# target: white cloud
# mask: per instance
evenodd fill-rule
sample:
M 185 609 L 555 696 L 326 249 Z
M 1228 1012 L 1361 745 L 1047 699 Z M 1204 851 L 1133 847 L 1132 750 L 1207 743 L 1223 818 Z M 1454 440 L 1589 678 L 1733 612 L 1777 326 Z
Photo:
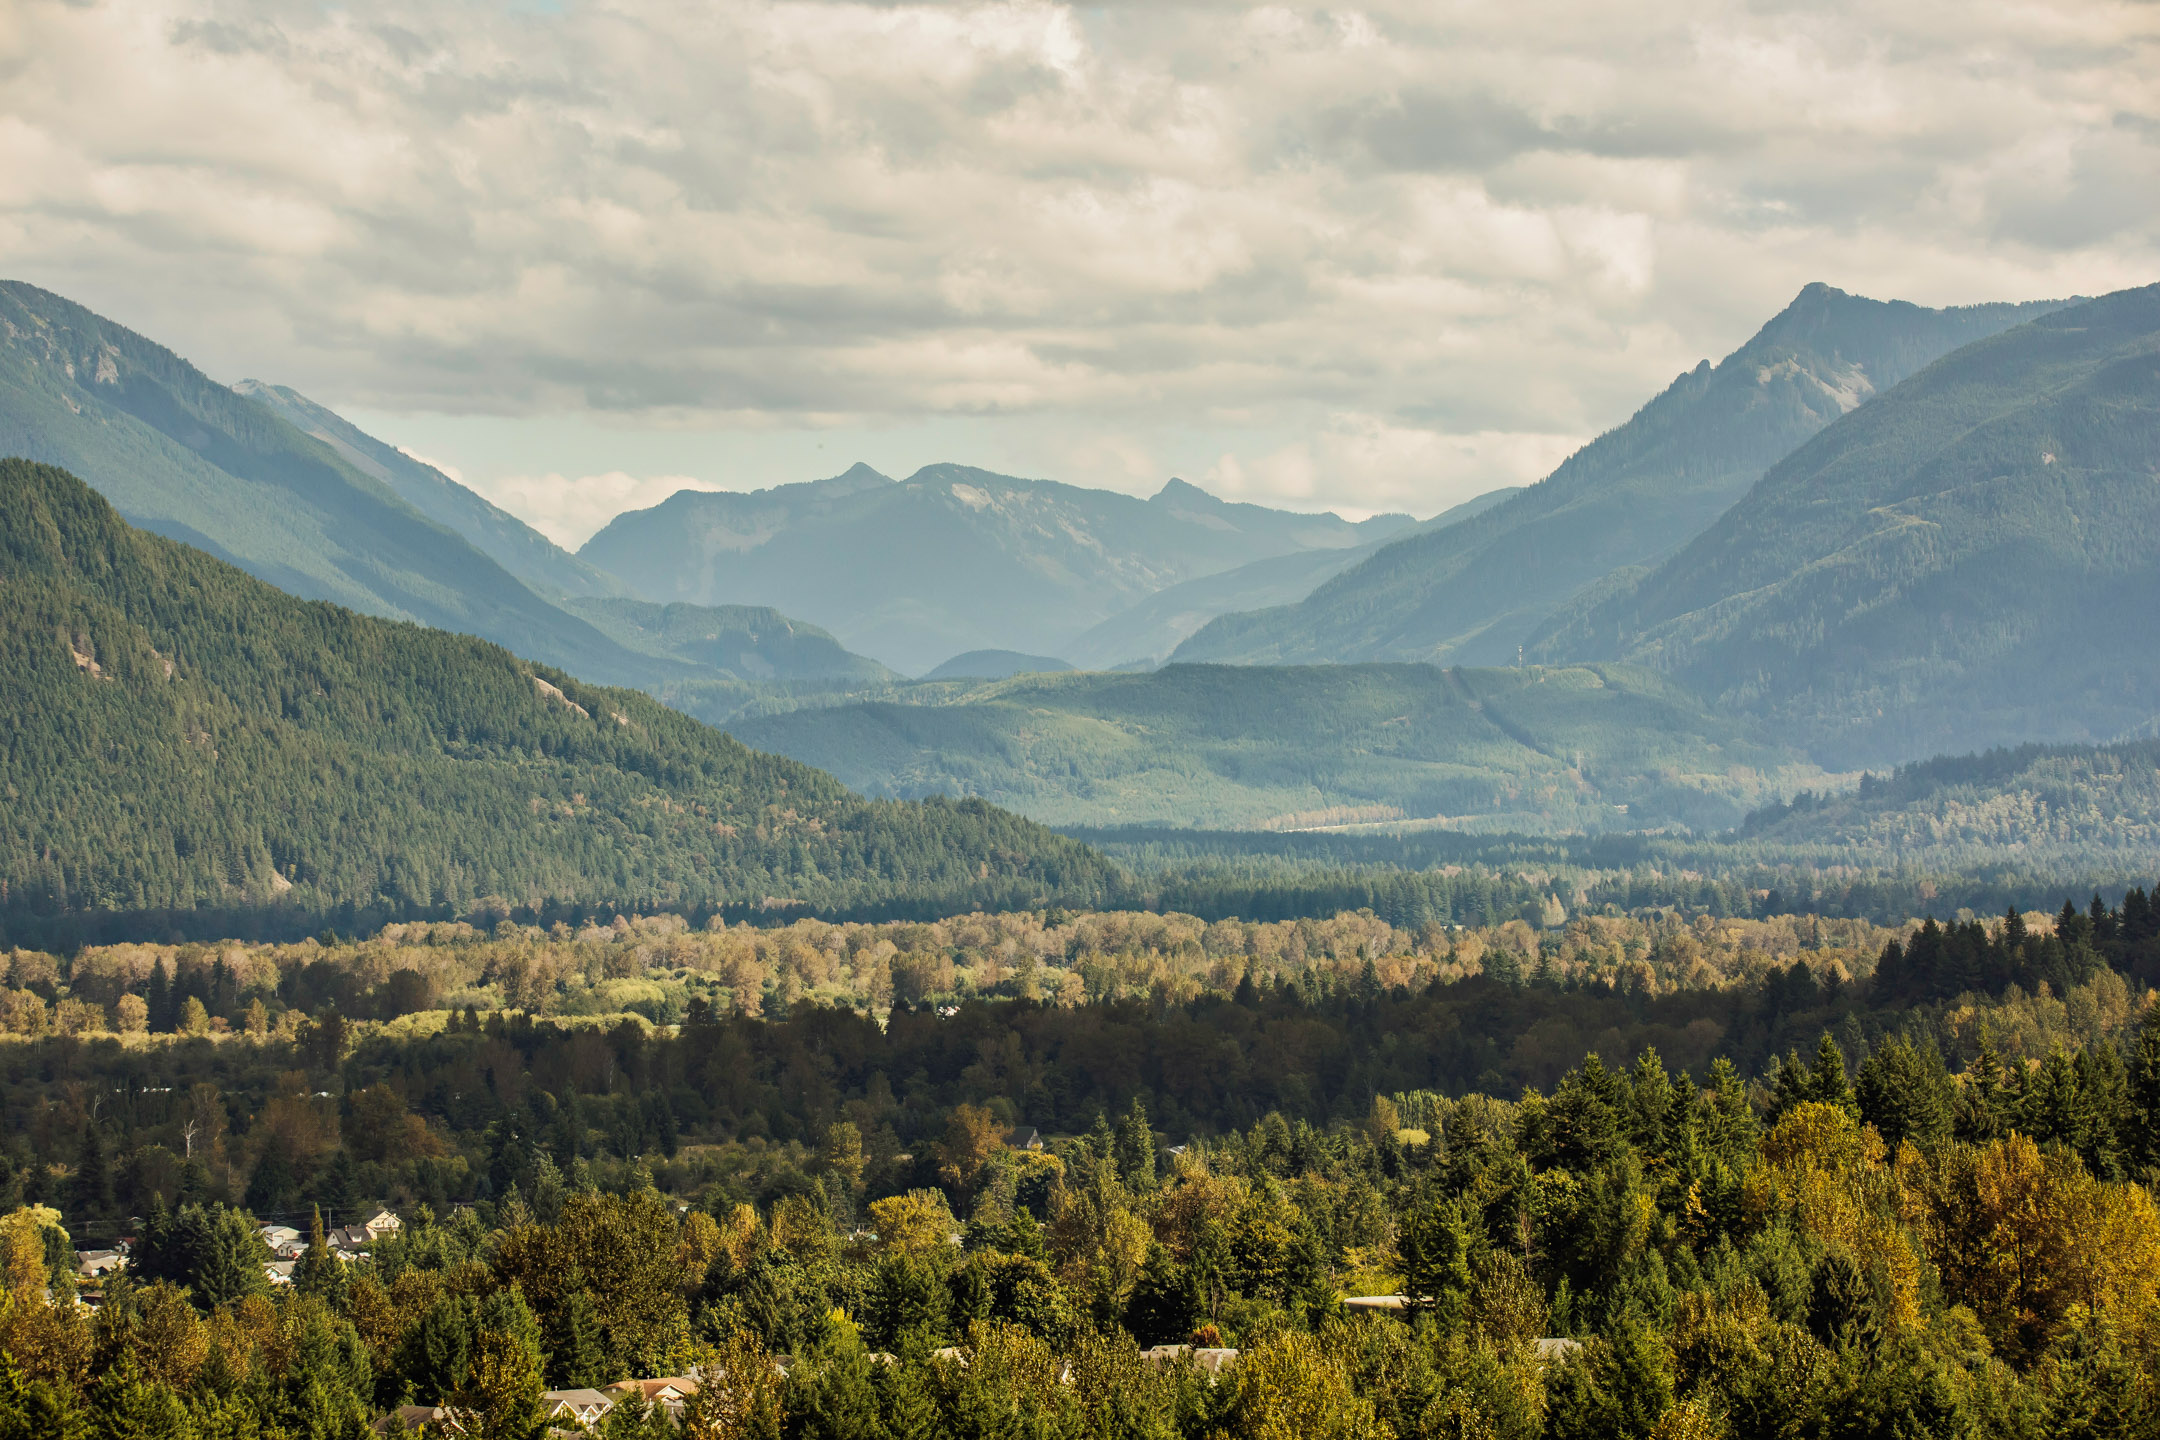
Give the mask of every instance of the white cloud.
M 1313 435 L 1251 457 L 1227 452 L 1204 472 L 1201 484 L 1227 498 L 1305 509 L 1324 502 L 1354 518 L 1387 511 L 1428 512 L 1436 495 L 1459 501 L 1496 486 L 1528 484 L 1544 476 L 1583 442 L 1585 436 L 1504 432 L 1443 434 L 1424 427 L 1397 424 L 1380 415 L 1347 413 L 1329 416 Z M 1337 498 L 1355 493 L 1355 502 Z
M 1719 0 L 1438 6 L 1393 0 L 1337 9 L 1207 3 L 819 3 L 815 0 L 566 0 L 560 10 L 395 0 L 338 8 L 303 0 L 12 0 L 0 17 L 0 270 L 64 291 L 229 377 L 257 373 L 371 414 L 604 415 L 612 425 L 743 436 L 788 429 L 867 434 L 930 415 L 966 422 L 974 461 L 1018 454 L 1022 471 L 1143 490 L 1179 466 L 1260 499 L 1432 512 L 1624 417 L 1682 367 L 1732 348 L 1808 280 L 1933 303 L 2099 291 L 2160 277 L 2160 8 L 2127 0 L 2035 0 L 2016 6 Z M 554 475 L 475 447 L 452 458 L 505 503 L 572 535 L 602 506 L 682 480 Z
M 570 477 L 558 473 L 501 475 L 474 484 L 493 503 L 524 517 L 546 537 L 574 551 L 615 516 L 629 510 L 648 508 L 685 489 L 711 490 L 721 488 L 686 475 L 636 476 L 618 470 L 605 473 Z

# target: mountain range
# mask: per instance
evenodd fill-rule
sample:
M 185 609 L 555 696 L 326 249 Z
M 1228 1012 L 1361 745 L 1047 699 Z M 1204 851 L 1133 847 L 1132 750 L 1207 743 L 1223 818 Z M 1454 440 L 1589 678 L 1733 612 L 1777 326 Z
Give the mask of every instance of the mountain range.
M 1559 607 L 1613 574 L 1664 559 L 1709 526 L 1771 467 L 1810 437 L 1945 353 L 2047 312 L 2060 302 L 1933 309 L 1866 299 L 1812 284 L 1743 346 L 1714 367 L 1707 361 L 1681 376 L 1624 424 L 1576 452 L 1550 476 L 1475 517 L 1396 541 L 1287 606 L 1219 617 L 1177 648 L 1176 660 L 1266 664 L 1414 660 L 1489 665 L 1509 663 Z
M 1628 516 L 1674 525 L 1713 488 L 1738 485 L 1769 443 L 1811 431 L 1707 525 L 1654 567 L 1622 567 L 1570 598 L 1547 592 L 1557 614 L 1506 611 L 1542 675 L 1576 674 L 1587 661 L 1608 681 L 1584 733 L 1632 746 L 1638 770 L 1594 757 L 1577 797 L 1547 785 L 1506 822 L 1524 829 L 1641 827 L 1652 812 L 1642 795 L 1605 803 L 1613 777 L 1695 765 L 1721 748 L 1756 746 L 1745 770 L 1793 782 L 1812 763 L 1843 772 L 2028 741 L 2097 741 L 2160 732 L 2160 673 L 2146 633 L 2160 608 L 2160 286 L 2065 306 L 1934 312 L 1875 304 L 1813 287 L 1735 358 L 1690 378 L 1533 489 L 1468 518 L 1385 546 L 1286 614 L 1382 617 L 1374 574 L 1394 574 L 1462 604 L 1511 605 L 1497 564 L 1510 553 L 1534 590 L 1533 549 L 1599 517 L 1609 539 Z M 1436 765 L 1473 788 L 1517 775 L 1516 761 L 1470 745 L 1469 713 L 1438 708 L 1442 682 L 1377 708 L 1351 645 L 1348 669 L 1256 666 L 1242 688 L 1219 668 L 1173 664 L 1155 677 L 1030 677 L 968 692 L 922 687 L 820 714 L 764 714 L 735 728 L 747 740 L 825 767 L 874 794 L 977 793 L 1063 824 L 1113 825 L 1184 816 L 1184 824 L 1259 825 L 1291 812 L 1361 814 L 1475 827 L 1504 803 L 1434 788 Z M 1610 703 L 1647 670 L 1665 676 L 1661 713 Z M 1994 332 L 1923 365 L 1925 351 L 1962 327 Z M 1657 814 L 1695 826 L 1721 821 L 1666 800 Z M 1847 397 L 1808 409 L 1833 373 L 1846 376 Z M 1296 720 L 1317 685 L 1327 724 Z M 1179 649 L 1181 657 L 1236 625 L 1225 620 Z M 1482 686 L 1509 672 L 1447 669 Z M 1581 577 L 1581 538 L 1565 560 Z
M 636 685 L 716 719 L 734 711 L 750 684 L 778 675 L 850 685 L 890 674 L 856 649 L 918 674 L 961 652 L 994 649 L 1053 656 L 1095 625 L 1189 578 L 1233 573 L 1255 561 L 1291 561 L 1283 577 L 1244 576 L 1211 601 L 1185 596 L 1171 622 L 1137 626 L 1129 654 L 1086 653 L 1090 665 L 1156 658 L 1223 607 L 1294 595 L 1413 523 L 1406 515 L 1351 522 L 1223 501 L 1175 479 L 1150 499 L 939 465 L 896 483 L 859 464 L 841 477 L 749 494 L 685 492 L 650 510 L 623 515 L 574 556 L 458 481 L 369 434 L 292 388 L 253 379 L 222 386 L 167 348 L 57 295 L 20 282 L 0 282 L 0 452 L 66 466 L 108 497 L 131 522 L 201 547 L 294 594 L 480 636 L 595 681 Z M 730 666 L 660 643 L 612 599 L 740 613 L 724 623 L 733 636 L 772 636 L 787 654 L 734 649 Z M 804 647 L 796 639 L 836 631 L 848 642 Z M 833 663 L 813 677 L 803 670 L 819 654 Z
M 1535 646 L 1547 658 L 1616 658 L 1657 667 L 1728 713 L 1751 715 L 1835 766 L 1879 766 L 1932 754 L 2032 741 L 2100 741 L 2148 730 L 2160 715 L 2160 665 L 2150 635 L 2160 604 L 2160 285 L 2067 307 L 1955 352 L 1831 426 L 1783 460 L 1721 518 L 1655 570 L 1556 621 Z
M 2094 742 L 2160 734 L 2160 672 L 2144 639 L 2160 585 L 2160 286 L 2079 302 L 1928 310 L 1812 286 L 1723 363 L 1698 367 L 1534 487 L 1482 496 L 1420 525 L 1401 515 L 1356 523 L 1226 502 L 1175 479 L 1149 500 L 941 464 L 896 481 L 861 465 L 830 479 L 746 494 L 690 492 L 616 519 L 574 556 L 448 477 L 281 385 L 220 386 L 162 347 L 33 286 L 0 283 L 0 449 L 69 465 L 139 526 L 229 561 L 296 596 L 497 642 L 567 696 L 576 683 L 629 685 L 878 796 L 977 795 L 1065 824 L 1416 825 L 1587 831 L 1731 825 L 1749 806 L 1850 770 L 2023 741 Z M 1133 672 L 1056 674 L 1072 662 Z
M 747 493 L 684 491 L 649 509 L 620 515 L 579 549 L 579 558 L 628 581 L 637 597 L 658 602 L 766 604 L 831 630 L 847 647 L 917 675 L 962 652 L 993 649 L 1056 657 L 1093 627 L 1167 587 L 1260 560 L 1308 551 L 1350 551 L 1411 526 L 1410 516 L 1388 515 L 1353 524 L 1332 515 L 1303 515 L 1221 500 L 1188 483 L 1173 479 L 1149 499 L 946 464 L 930 465 L 899 481 L 860 464 L 833 478 Z

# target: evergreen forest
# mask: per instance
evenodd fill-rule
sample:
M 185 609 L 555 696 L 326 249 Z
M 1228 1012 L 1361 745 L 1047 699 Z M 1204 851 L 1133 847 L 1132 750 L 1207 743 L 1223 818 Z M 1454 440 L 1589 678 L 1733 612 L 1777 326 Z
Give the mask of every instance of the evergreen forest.
M 12 950 L 1 1000 L 0 1436 L 361 1436 L 410 1424 L 537 1440 L 562 1392 L 646 1377 L 692 1381 L 672 1406 L 626 1396 L 589 1427 L 602 1436 L 1488 1436 L 2147 1435 L 2160 1420 L 2160 912 L 2142 886 L 2122 898 L 1953 922 L 1642 914 L 1400 928 L 1367 911 L 1269 923 L 1050 908 L 922 921 L 689 924 L 677 914 L 554 926 L 404 922 L 365 938 Z M 388 1206 L 404 1222 L 353 1257 L 327 1238 Z M 261 1223 L 313 1237 L 273 1281 Z M 79 1279 L 74 1255 L 127 1241 L 126 1269 Z

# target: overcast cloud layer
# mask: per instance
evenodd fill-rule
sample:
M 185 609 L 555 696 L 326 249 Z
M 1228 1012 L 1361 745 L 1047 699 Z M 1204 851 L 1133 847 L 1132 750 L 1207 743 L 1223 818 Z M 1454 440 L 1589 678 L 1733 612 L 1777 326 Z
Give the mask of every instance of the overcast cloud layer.
M 1340 10 L 1204 4 L 472 4 L 0 0 L 0 272 L 55 288 L 176 347 L 225 380 L 250 375 L 297 385 L 577 539 L 612 507 L 688 482 L 731 487 L 941 458 L 1146 492 L 1175 472 L 1247 498 L 1429 513 L 1479 488 L 1533 477 L 1700 358 L 1728 351 L 1810 280 L 1933 304 L 2094 292 L 2160 279 L 2160 5 L 2091 3 L 1465 3 L 1395 0 Z

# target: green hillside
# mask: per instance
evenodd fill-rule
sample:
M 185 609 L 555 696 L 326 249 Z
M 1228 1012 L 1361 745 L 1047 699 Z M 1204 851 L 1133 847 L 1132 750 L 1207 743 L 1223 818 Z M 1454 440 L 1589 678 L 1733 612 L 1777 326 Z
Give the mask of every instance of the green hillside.
M 2160 714 L 2160 673 L 2150 631 L 2160 608 L 2160 285 L 2067 308 L 1956 352 L 1831 427 L 1779 465 L 1717 524 L 1639 583 L 1564 619 L 1538 646 L 1549 657 L 1619 658 L 1661 669 L 1727 711 L 1750 713 L 1839 768 L 2030 741 L 2104 741 L 2138 732 Z
M 1563 603 L 1617 571 L 1662 559 L 1708 526 L 1775 463 L 1828 424 L 1950 350 L 2043 313 L 2052 305 L 1986 305 L 1937 310 L 1864 299 L 1812 284 L 1746 344 L 1714 368 L 1707 361 L 1679 378 L 1624 425 L 1596 439 L 1536 486 L 1461 524 L 1395 541 L 1288 607 L 1221 617 L 1176 649 L 1173 659 L 1261 664 L 1404 660 L 1483 665 L 1514 663 L 1518 649 Z
M 1165 587 L 1262 558 L 1315 549 L 1353 549 L 1409 526 L 1407 516 L 1380 516 L 1354 525 L 1333 515 L 1304 515 L 1227 502 L 1176 479 L 1149 499 L 949 464 L 931 465 L 900 481 L 859 464 L 838 477 L 747 493 L 683 491 L 652 508 L 620 515 L 581 548 L 580 557 L 623 579 L 640 598 L 663 602 L 771 605 L 830 630 L 849 648 L 916 675 L 959 653 L 987 648 L 1055 656 L 1085 631 Z
M 597 682 L 645 684 L 677 674 L 681 667 L 628 653 L 586 623 L 553 606 L 457 534 L 432 521 L 329 444 L 297 429 L 269 407 L 212 380 L 172 352 L 65 299 L 18 282 L 0 282 L 0 452 L 66 467 L 104 495 L 130 522 L 205 550 L 294 595 L 327 600 L 368 613 L 478 635 Z
M 850 795 L 831 777 L 741 745 L 633 692 L 594 688 L 477 639 L 380 620 L 288 596 L 196 550 L 129 528 L 106 502 L 62 470 L 11 459 L 0 463 L 0 710 L 0 920 L 13 934 L 134 924 L 167 913 L 175 926 L 231 924 L 237 911 L 289 926 L 325 916 L 461 912 L 493 896 L 516 907 L 756 905 L 772 896 L 830 910 L 926 910 L 1100 895 L 1113 874 L 1094 853 L 980 804 L 884 804 Z
M 973 794 L 1052 824 L 1294 828 L 1348 823 L 1423 822 L 1477 829 L 1540 832 L 1686 825 L 1697 828 L 1730 826 L 1749 808 L 1820 777 L 1794 754 L 1755 739 L 1747 726 L 1713 718 L 1682 692 L 1646 673 L 1613 667 L 1465 671 L 1415 665 L 1277 668 L 1174 666 L 1147 674 L 1030 675 L 999 682 L 914 687 L 905 701 L 870 702 L 739 720 L 728 728 L 747 743 L 829 769 L 855 788 L 877 795 Z

